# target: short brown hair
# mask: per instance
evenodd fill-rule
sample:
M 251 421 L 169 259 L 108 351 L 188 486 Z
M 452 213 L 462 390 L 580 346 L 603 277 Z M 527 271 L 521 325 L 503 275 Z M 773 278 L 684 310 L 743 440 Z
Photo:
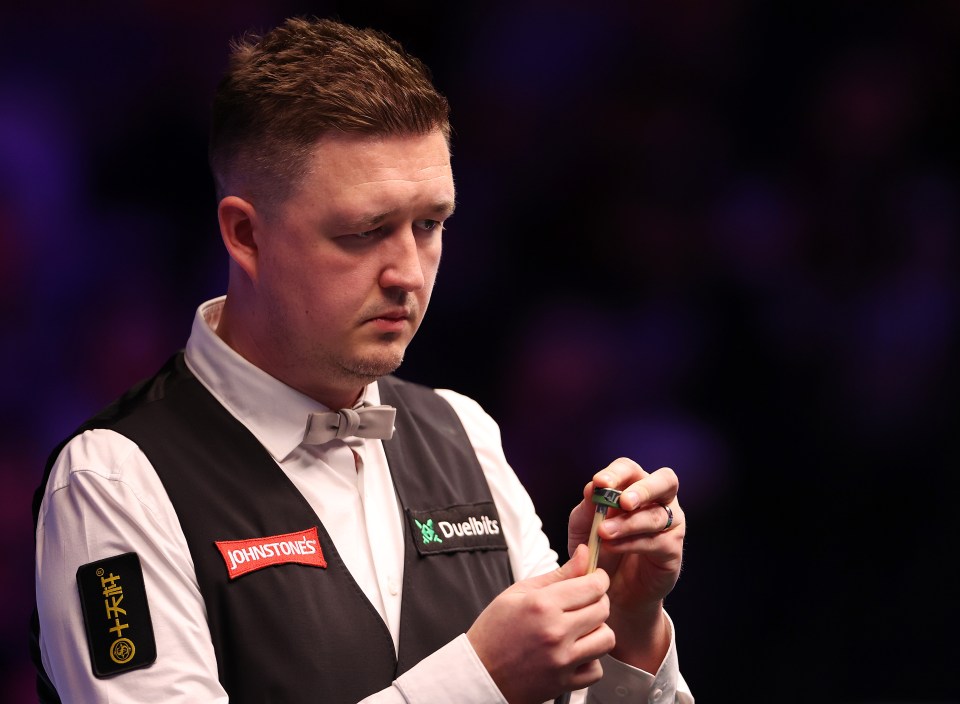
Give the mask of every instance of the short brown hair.
M 260 196 L 278 203 L 291 193 L 296 180 L 303 175 L 307 159 L 317 141 L 330 131 L 367 135 L 426 134 L 439 128 L 449 140 L 449 104 L 433 85 L 428 68 L 388 35 L 371 29 L 360 29 L 331 20 L 293 18 L 261 37 L 249 34 L 232 44 L 229 68 L 214 97 L 209 156 L 219 199 L 227 195 Z

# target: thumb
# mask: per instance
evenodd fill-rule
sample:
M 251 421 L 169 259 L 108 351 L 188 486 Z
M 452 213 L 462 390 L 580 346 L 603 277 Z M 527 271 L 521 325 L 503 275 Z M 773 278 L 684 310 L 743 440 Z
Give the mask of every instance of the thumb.
M 533 588 L 540 588 L 569 579 L 585 575 L 589 562 L 589 552 L 586 545 L 581 544 L 576 549 L 571 558 L 562 566 L 547 573 L 525 580 L 524 583 Z

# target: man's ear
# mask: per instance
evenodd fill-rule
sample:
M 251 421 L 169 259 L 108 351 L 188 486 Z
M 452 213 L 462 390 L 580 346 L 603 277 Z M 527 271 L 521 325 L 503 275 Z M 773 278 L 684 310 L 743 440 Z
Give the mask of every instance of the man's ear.
M 247 275 L 253 281 L 257 280 L 259 253 L 257 239 L 262 221 L 253 205 L 249 202 L 237 196 L 225 196 L 218 205 L 218 217 L 221 235 L 226 248 L 231 258 Z

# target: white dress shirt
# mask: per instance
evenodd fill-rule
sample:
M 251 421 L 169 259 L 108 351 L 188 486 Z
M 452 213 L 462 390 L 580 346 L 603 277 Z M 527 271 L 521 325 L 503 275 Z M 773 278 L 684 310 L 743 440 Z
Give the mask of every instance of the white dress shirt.
M 67 444 L 52 468 L 38 517 L 36 564 L 37 603 L 41 626 L 41 655 L 44 666 L 64 702 L 165 702 L 228 702 L 220 683 L 204 606 L 186 539 L 162 484 L 147 458 L 131 440 L 110 430 L 98 429 L 79 434 Z M 398 640 L 404 553 L 402 520 L 383 446 L 379 440 L 335 440 L 319 446 L 302 444 L 307 414 L 328 409 L 248 363 L 214 334 L 223 304 L 223 297 L 204 303 L 197 312 L 185 353 L 188 367 L 223 406 L 252 432 L 315 510 L 352 575 L 385 622 L 397 647 Z M 103 680 L 92 675 L 76 582 L 78 566 L 132 550 L 140 555 L 157 645 L 157 660 L 152 666 Z M 514 577 L 519 580 L 557 568 L 557 555 L 549 546 L 531 500 L 503 455 L 498 426 L 473 400 L 449 390 L 437 390 L 456 411 L 475 450 L 500 515 Z M 397 679 L 392 686 L 363 700 L 369 704 L 455 702 L 467 704 L 505 701 L 463 633 Z M 574 693 L 573 702 L 693 702 L 678 669 L 675 641 L 656 676 L 604 657 L 604 679 L 586 692 Z M 364 389 L 365 401 L 380 403 L 376 382 Z

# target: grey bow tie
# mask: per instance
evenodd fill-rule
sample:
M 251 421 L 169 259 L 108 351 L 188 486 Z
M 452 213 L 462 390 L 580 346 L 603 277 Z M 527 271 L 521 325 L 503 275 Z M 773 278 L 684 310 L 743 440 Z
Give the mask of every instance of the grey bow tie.
M 356 409 L 341 409 L 337 411 L 318 412 L 309 414 L 303 442 L 310 444 L 322 444 L 335 439 L 344 439 L 351 437 L 390 439 L 393 435 L 396 410 L 393 406 L 382 405 L 363 407 Z

